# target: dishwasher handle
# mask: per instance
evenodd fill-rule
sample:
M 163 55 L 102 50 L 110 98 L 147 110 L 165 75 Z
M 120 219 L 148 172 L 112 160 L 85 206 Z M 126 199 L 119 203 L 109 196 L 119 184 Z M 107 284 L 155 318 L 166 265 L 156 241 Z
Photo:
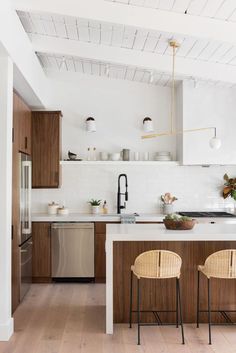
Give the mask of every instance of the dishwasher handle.
M 94 227 L 94 223 L 86 223 L 80 222 L 82 223 L 76 222 L 60 222 L 58 223 L 52 223 L 52 224 L 51 228 L 54 229 L 92 229 L 93 231 Z

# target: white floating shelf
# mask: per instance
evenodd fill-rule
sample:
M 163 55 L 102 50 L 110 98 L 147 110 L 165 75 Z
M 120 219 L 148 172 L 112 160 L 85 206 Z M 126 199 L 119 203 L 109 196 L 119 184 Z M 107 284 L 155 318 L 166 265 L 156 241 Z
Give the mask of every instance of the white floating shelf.
M 146 165 L 151 166 L 160 166 L 164 165 L 175 166 L 179 165 L 179 162 L 177 161 L 68 161 L 64 160 L 59 162 L 62 165 L 77 165 L 75 166 L 82 165 L 94 165 L 92 166 L 99 165 L 116 165 L 114 166 L 121 165 L 133 166 L 132 165 L 142 166 Z

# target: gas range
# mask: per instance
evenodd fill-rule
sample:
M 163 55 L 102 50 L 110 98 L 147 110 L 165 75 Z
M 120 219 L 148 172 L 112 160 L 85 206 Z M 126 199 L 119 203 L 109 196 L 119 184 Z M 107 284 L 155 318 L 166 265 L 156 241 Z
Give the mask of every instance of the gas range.
M 178 212 L 178 214 L 182 216 L 186 216 L 194 218 L 218 218 L 216 217 L 223 218 L 232 218 L 236 217 L 236 215 L 227 212 L 215 211 L 206 211 L 200 212 L 196 211 L 192 211 L 190 212 Z

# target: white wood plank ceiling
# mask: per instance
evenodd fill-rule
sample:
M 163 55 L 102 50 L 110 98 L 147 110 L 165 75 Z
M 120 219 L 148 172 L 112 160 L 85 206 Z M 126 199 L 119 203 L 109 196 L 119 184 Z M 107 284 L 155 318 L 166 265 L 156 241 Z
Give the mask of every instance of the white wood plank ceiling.
M 71 72 L 80 73 L 115 79 L 119 79 L 155 85 L 171 87 L 172 76 L 164 72 L 151 71 L 148 69 L 143 69 L 136 67 L 119 65 L 109 62 L 104 62 L 75 57 L 52 54 L 36 53 L 43 68 L 48 72 L 56 70 L 62 72 Z M 187 77 L 176 75 L 176 84 L 183 79 L 191 80 L 196 87 L 199 85 L 208 85 L 229 88 L 236 87 L 235 84 L 220 81 L 206 80 L 199 78 Z
M 136 6 L 146 7 L 168 11 L 171 11 L 181 13 L 185 13 L 189 15 L 199 16 L 213 18 L 225 21 L 229 21 L 236 22 L 236 0 L 106 0 L 106 1 L 122 3 L 127 5 Z
M 171 84 L 171 75 L 164 73 L 155 72 L 135 67 L 117 65 L 113 63 L 108 63 L 81 58 L 75 57 L 60 56 L 53 54 L 37 53 L 37 54 L 42 66 L 48 71 L 53 70 L 58 70 L 62 72 L 68 71 L 81 73 L 116 79 L 120 79 L 139 82 L 143 83 L 147 83 L 155 85 L 168 86 Z M 181 79 L 177 75 L 176 80 Z
M 202 81 L 229 86 L 234 86 L 236 82 L 236 40 L 229 39 L 220 28 L 226 26 L 229 33 L 229 25 L 234 30 L 236 0 L 122 0 L 96 0 L 95 11 L 92 16 L 88 13 L 92 0 L 87 0 L 85 5 L 79 0 L 74 4 L 75 10 L 75 17 L 70 7 L 69 15 L 65 15 L 67 8 L 63 7 L 57 12 L 54 2 L 49 4 L 42 0 L 42 10 L 37 10 L 29 0 L 15 0 L 18 5 L 17 13 L 25 30 L 32 42 L 33 48 L 37 53 L 43 67 L 47 70 L 61 70 L 60 61 L 65 57 L 67 71 L 81 72 L 154 84 L 169 85 L 170 81 L 172 51 L 168 44 L 171 39 L 175 39 L 181 44 L 176 53 L 176 70 L 179 79 L 192 78 Z M 216 18 L 210 25 L 211 30 L 209 36 L 202 32 L 200 38 L 196 24 L 191 29 L 191 36 L 186 28 L 187 22 L 183 19 L 190 18 L 192 14 L 198 19 L 205 17 Z M 150 16 L 159 11 L 159 22 L 153 21 L 150 27 L 146 19 L 142 24 L 142 12 L 141 7 L 146 7 Z M 160 22 L 163 10 L 166 15 L 176 17 L 173 21 L 176 25 L 171 28 L 178 33 L 169 32 L 165 21 L 159 26 L 155 24 Z M 123 24 L 121 15 L 131 13 L 136 13 L 136 21 L 125 20 Z M 119 16 L 114 18 L 112 9 L 118 5 Z M 52 12 L 43 12 L 44 6 L 50 8 Z M 185 26 L 181 27 L 181 20 L 175 16 L 181 16 Z M 79 10 L 84 12 L 84 17 L 78 17 Z M 114 22 L 108 22 L 112 16 Z M 218 31 L 215 36 L 214 27 Z M 107 11 L 101 13 L 101 8 Z M 104 71 L 109 71 L 108 76 Z M 191 19 L 189 25 L 193 24 Z M 163 30 L 158 30 L 160 26 Z M 103 13 L 107 14 L 104 18 Z
M 230 44 L 217 41 L 210 41 L 206 39 L 200 39 L 192 37 L 185 37 L 171 33 L 143 30 L 143 29 L 94 21 L 89 21 L 85 19 L 47 14 L 43 13 L 32 13 L 19 11 L 18 14 L 24 27 L 25 31 L 29 34 L 49 36 L 66 39 L 123 48 L 140 51 L 155 53 L 163 55 L 171 55 L 171 50 L 167 42 L 172 38 L 176 38 L 181 45 L 177 52 L 177 56 L 201 61 L 205 61 L 236 66 L 236 47 Z M 136 2 L 143 3 L 143 0 L 137 1 Z M 234 0 L 235 5 L 236 7 L 236 0 Z M 169 3 L 169 0 L 164 0 Z

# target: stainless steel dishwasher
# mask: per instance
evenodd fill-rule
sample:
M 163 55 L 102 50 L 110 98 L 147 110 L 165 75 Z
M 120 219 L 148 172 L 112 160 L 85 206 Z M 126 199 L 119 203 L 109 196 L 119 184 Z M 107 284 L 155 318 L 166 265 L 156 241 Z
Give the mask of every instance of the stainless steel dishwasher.
M 52 278 L 55 280 L 94 280 L 94 223 L 71 223 L 52 223 Z

